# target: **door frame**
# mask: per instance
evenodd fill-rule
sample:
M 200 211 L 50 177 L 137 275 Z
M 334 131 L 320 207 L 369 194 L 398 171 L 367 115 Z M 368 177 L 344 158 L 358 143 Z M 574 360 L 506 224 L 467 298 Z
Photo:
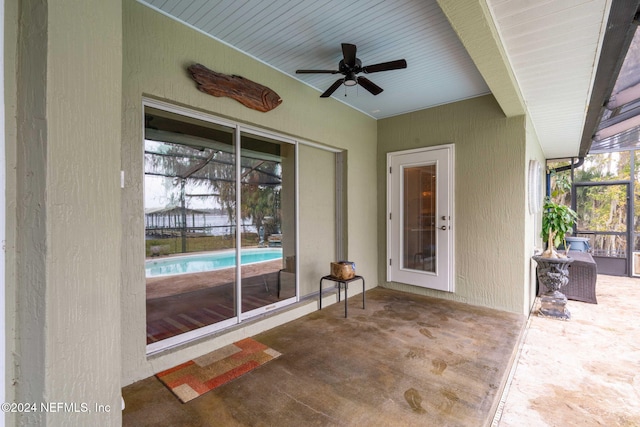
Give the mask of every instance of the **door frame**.
M 398 249 L 393 243 L 393 237 L 392 216 L 395 211 L 397 216 L 401 214 L 401 206 L 394 206 L 393 189 L 393 172 L 391 166 L 393 159 L 399 156 L 424 154 L 429 152 L 442 150 L 446 152 L 447 163 L 446 190 L 448 195 L 446 210 L 448 218 L 446 222 L 448 243 L 448 248 L 443 255 L 448 261 L 443 270 L 437 274 L 446 274 L 446 287 L 442 288 L 413 283 L 406 283 L 411 285 L 450 292 L 455 292 L 455 282 L 454 278 L 455 264 L 455 214 L 455 167 L 455 148 L 453 143 L 392 152 L 388 152 L 386 165 L 387 177 L 387 189 L 386 193 L 387 201 L 386 220 L 387 224 L 386 277 L 387 282 L 392 282 L 392 269 L 396 267 L 399 260 L 397 254 L 394 253 L 397 249 L 402 250 L 402 243 Z M 424 272 L 424 276 L 435 276 L 435 274 Z M 394 257 L 396 261 L 396 266 L 392 265 Z M 438 212 L 436 216 L 441 216 L 443 212 Z M 435 223 L 438 227 L 443 224 Z M 399 203 L 402 205 L 402 196 Z

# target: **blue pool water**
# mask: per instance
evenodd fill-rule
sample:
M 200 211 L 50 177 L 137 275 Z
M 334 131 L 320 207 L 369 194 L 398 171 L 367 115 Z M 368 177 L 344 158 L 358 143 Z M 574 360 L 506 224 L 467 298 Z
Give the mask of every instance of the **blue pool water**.
M 146 277 L 152 277 L 200 272 L 211 271 L 235 266 L 236 254 L 234 250 L 204 254 L 180 256 L 154 260 L 147 260 L 145 264 Z M 244 265 L 274 260 L 282 258 L 282 248 L 261 248 L 259 249 L 245 249 L 241 251 L 241 264 Z

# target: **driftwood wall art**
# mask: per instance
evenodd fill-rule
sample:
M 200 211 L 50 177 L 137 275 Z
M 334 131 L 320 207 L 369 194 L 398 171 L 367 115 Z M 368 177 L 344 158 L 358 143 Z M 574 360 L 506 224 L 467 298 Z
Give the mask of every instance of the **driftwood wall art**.
M 200 64 L 195 64 L 188 67 L 189 72 L 196 83 L 199 90 L 205 93 L 218 97 L 228 97 L 236 100 L 249 108 L 264 112 L 270 111 L 281 104 L 282 100 L 276 92 L 267 87 L 236 75 L 227 75 L 213 71 Z

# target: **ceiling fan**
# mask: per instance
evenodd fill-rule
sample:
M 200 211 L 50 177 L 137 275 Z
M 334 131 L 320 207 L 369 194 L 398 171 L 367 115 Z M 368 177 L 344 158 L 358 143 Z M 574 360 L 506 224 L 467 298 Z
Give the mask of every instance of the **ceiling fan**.
M 403 59 L 387 62 L 366 66 L 362 66 L 361 60 L 356 57 L 356 45 L 344 43 L 342 45 L 343 59 L 339 61 L 338 70 L 296 70 L 296 74 L 311 74 L 316 73 L 333 74 L 337 74 L 341 73 L 345 76 L 335 81 L 320 97 L 329 97 L 343 84 L 346 86 L 354 86 L 358 84 L 368 91 L 373 95 L 377 95 L 384 90 L 365 77 L 356 75 L 363 71 L 366 74 L 377 72 L 407 68 L 407 62 Z

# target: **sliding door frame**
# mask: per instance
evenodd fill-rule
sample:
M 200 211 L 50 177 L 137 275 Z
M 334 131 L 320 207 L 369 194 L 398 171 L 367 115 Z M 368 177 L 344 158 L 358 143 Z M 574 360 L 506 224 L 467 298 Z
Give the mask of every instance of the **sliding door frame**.
M 299 144 L 310 145 L 323 148 L 328 151 L 335 151 L 317 144 L 309 143 L 235 122 L 221 119 L 215 116 L 150 98 L 143 97 L 142 104 L 142 141 L 141 148 L 143 152 L 140 157 L 144 158 L 144 145 L 145 125 L 144 115 L 145 107 L 150 107 L 234 129 L 235 164 L 236 194 L 236 222 L 239 222 L 239 211 L 241 204 L 241 162 L 242 158 L 241 139 L 241 133 L 264 137 L 278 142 L 290 144 L 294 147 L 295 159 L 294 167 L 295 185 L 294 191 L 295 249 L 296 253 L 295 262 L 296 273 L 295 278 L 295 296 L 246 312 L 242 312 L 241 265 L 236 265 L 236 290 L 236 315 L 228 319 L 155 342 L 146 345 L 146 354 L 149 356 L 203 337 L 241 323 L 247 320 L 276 309 L 285 307 L 300 301 L 299 264 L 299 222 Z M 241 259 L 241 232 L 236 224 L 236 237 L 235 248 L 237 261 Z M 144 183 L 144 168 L 140 180 Z

